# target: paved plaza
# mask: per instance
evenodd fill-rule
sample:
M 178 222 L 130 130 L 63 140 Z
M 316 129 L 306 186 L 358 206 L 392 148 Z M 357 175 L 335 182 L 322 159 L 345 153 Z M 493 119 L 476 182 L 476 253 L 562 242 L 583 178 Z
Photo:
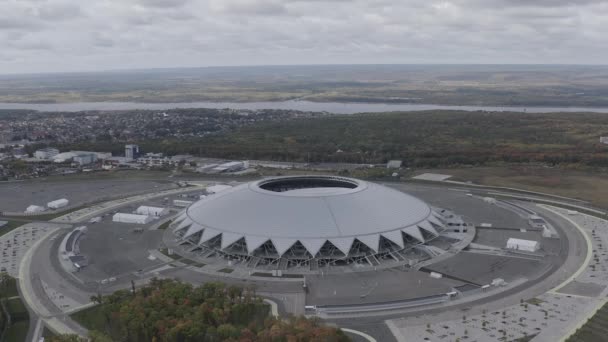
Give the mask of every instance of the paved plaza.
M 0 237 L 0 248 L 1 252 L 0 263 L 0 269 L 7 272 L 10 275 L 18 278 L 19 266 L 23 256 L 29 248 L 45 234 L 52 230 L 69 227 L 69 225 L 65 225 L 50 223 L 28 223 Z
M 583 265 L 575 279 L 570 279 L 556 288 L 533 298 L 526 299 L 516 305 L 512 305 L 500 310 L 471 315 L 462 310 L 460 318 L 438 322 L 436 317 L 428 317 L 428 323 L 424 323 L 425 317 L 419 317 L 389 320 L 387 323 L 399 341 L 509 341 L 528 336 L 534 336 L 533 342 L 555 342 L 575 331 L 603 302 L 602 298 L 608 296 L 608 271 L 605 265 L 608 260 L 606 249 L 608 241 L 608 221 L 584 214 L 569 215 L 567 210 L 554 207 L 546 207 L 577 223 L 591 239 L 592 247 L 591 259 L 588 265 Z

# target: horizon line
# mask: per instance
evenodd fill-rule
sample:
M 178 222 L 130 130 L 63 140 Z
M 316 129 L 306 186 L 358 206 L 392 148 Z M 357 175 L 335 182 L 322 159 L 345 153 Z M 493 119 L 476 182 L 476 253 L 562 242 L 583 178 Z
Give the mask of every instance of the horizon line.
M 57 75 L 66 74 L 84 74 L 117 73 L 144 72 L 195 69 L 228 69 L 232 68 L 236 69 L 243 68 L 265 68 L 288 67 L 318 67 L 331 66 L 335 67 L 342 66 L 525 66 L 540 67 L 540 66 L 551 67 L 608 67 L 608 64 L 590 64 L 542 63 L 350 63 L 343 64 L 335 63 L 323 63 L 321 64 L 279 64 L 225 65 L 191 66 L 160 67 L 138 68 L 110 69 L 96 70 L 62 71 L 28 72 L 6 73 L 0 73 L 0 77 L 13 76 Z

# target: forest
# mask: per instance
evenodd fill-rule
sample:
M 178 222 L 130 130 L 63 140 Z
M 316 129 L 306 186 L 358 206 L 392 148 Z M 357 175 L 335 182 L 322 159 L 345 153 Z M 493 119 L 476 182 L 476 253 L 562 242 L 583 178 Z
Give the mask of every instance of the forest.
M 392 159 L 402 159 L 406 167 L 443 167 L 448 166 L 538 163 L 552 166 L 563 165 L 590 167 L 608 167 L 608 145 L 599 143 L 599 136 L 608 135 L 608 115 L 596 113 L 548 113 L 544 114 L 495 112 L 438 111 L 419 112 L 343 115 L 301 119 L 281 122 L 266 122 L 196 139 L 177 139 L 151 140 L 138 142 L 145 152 L 163 152 L 170 155 L 189 153 L 194 155 L 232 159 L 255 159 L 295 162 L 343 162 L 369 164 L 382 163 Z M 107 145 L 82 144 L 63 147 L 77 149 L 112 148 L 121 149 L 121 145 Z
M 253 290 L 234 286 L 229 287 L 221 283 L 206 283 L 197 287 L 176 280 L 166 279 L 153 279 L 148 285 L 134 291 L 122 290 L 107 296 L 93 296 L 92 300 L 101 304 L 90 309 L 75 314 L 73 318 L 91 331 L 89 338 L 93 342 L 123 341 L 134 342 L 214 342 L 218 341 L 235 342 L 344 342 L 351 341 L 340 329 L 322 325 L 319 321 L 302 317 L 291 317 L 284 319 L 275 318 L 269 315 L 269 307 Z M 56 342 L 80 341 L 84 339 L 71 335 L 63 335 L 50 340 Z

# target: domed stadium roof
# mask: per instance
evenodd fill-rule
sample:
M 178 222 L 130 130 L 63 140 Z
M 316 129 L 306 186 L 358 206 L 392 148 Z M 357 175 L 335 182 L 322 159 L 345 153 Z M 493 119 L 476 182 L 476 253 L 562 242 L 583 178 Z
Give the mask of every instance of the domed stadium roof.
M 267 179 L 240 185 L 202 199 L 189 206 L 173 223 L 174 230 L 182 239 L 188 239 L 201 246 L 212 241 L 219 250 L 226 251 L 238 243 L 246 254 L 252 255 L 263 246 L 272 248 L 277 257 L 286 257 L 286 253 L 297 246 L 306 250 L 314 258 L 323 247 L 332 246 L 348 257 L 354 244 L 367 246 L 374 254 L 380 252 L 389 240 L 397 248 L 404 248 L 408 241 L 423 243 L 426 239 L 437 236 L 437 229 L 444 226 L 443 218 L 424 202 L 408 194 L 377 184 L 349 178 L 330 176 L 296 176 Z

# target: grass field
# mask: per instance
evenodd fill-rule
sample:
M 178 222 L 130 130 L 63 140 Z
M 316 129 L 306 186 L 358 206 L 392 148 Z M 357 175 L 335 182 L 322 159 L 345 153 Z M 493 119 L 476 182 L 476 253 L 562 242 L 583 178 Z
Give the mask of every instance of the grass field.
M 608 328 L 608 304 L 604 304 L 600 310 L 591 318 L 579 329 L 571 336 L 567 340 L 567 342 L 602 342 L 607 340 Z
M 8 298 L 12 297 L 19 296 L 19 294 L 17 288 L 17 281 L 14 277 L 9 277 L 7 282 L 2 286 L 0 288 L 1 295 L 0 297 L 4 298 Z
M 172 220 L 168 220 L 170 221 L 165 222 L 158 227 L 158 230 L 166 230 L 172 222 Z
M 19 342 L 25 342 L 27 335 L 29 327 L 29 320 L 24 321 L 19 321 L 12 324 L 8 328 L 4 337 L 4 341 Z
M 507 166 L 503 167 L 487 167 L 420 170 L 415 173 L 431 172 L 454 175 L 451 180 L 464 181 L 470 181 L 476 184 L 518 188 L 574 198 L 588 201 L 594 205 L 604 208 L 608 208 L 608 176 L 602 172 L 596 172 L 534 166 Z
M 0 236 L 2 236 L 21 226 L 25 224 L 25 222 L 17 221 L 11 221 L 9 220 L 7 224 L 0 228 Z
M 106 319 L 103 313 L 101 305 L 96 305 L 91 307 L 90 307 L 72 314 L 71 317 L 73 319 L 84 327 L 90 330 L 94 330 L 103 331 L 105 330 Z
M 256 101 L 278 101 L 296 99 L 314 101 L 453 104 L 460 105 L 517 105 L 606 106 L 608 102 L 608 72 L 605 66 L 454 65 L 310 65 L 306 66 L 275 66 L 196 68 L 126 71 L 119 73 L 83 73 L 77 77 L 58 74 L 52 76 L 31 74 L 13 77 L 5 76 L 0 84 L 0 102 L 54 103 L 104 101 L 154 102 L 231 101 L 237 102 Z
M 8 327 L 4 336 L 4 341 L 25 342 L 28 331 L 30 319 L 28 310 L 27 309 L 20 298 L 15 298 L 4 301 L 4 305 L 10 316 L 12 324 Z

